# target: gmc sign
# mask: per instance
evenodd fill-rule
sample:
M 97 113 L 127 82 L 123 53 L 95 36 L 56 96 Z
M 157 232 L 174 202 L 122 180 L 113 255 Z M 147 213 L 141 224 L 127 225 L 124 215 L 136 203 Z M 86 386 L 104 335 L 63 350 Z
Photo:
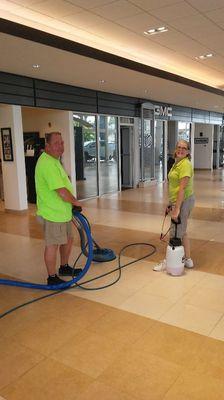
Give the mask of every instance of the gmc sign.
M 162 116 L 167 117 L 171 117 L 172 115 L 172 107 L 164 106 L 158 106 L 156 105 L 154 109 L 155 113 L 155 115 L 162 117 Z

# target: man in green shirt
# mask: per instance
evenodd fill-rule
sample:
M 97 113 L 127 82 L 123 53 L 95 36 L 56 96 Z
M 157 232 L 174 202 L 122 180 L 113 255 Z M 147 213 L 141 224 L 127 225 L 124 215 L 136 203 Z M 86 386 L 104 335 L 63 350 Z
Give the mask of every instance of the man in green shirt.
M 73 242 L 71 221 L 72 219 L 72 207 L 76 206 L 80 207 L 80 204 L 74 196 L 72 185 L 60 161 L 60 158 L 64 151 L 64 144 L 60 132 L 53 132 L 46 135 L 46 143 L 45 150 L 41 155 L 38 160 L 35 171 L 35 181 L 37 197 L 37 215 L 44 226 L 45 244 L 44 258 L 48 274 L 47 285 L 56 285 L 65 282 L 56 275 L 56 266 L 58 247 L 60 252 L 61 264 L 59 270 L 59 274 L 65 276 L 78 275 L 82 269 L 74 269 L 68 265 L 68 261 L 71 251 Z

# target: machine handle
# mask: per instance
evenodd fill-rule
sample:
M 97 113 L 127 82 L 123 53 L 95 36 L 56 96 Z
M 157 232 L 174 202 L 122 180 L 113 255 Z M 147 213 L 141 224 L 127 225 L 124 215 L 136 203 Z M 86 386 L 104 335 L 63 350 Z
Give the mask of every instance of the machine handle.
M 81 206 L 77 206 L 73 205 L 72 210 L 72 212 L 76 212 L 74 211 L 78 212 L 82 212 L 82 207 Z

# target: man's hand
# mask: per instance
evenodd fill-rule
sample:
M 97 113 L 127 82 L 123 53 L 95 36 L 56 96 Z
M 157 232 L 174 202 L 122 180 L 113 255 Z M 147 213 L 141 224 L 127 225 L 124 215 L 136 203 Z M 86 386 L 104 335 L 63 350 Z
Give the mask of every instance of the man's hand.
M 79 205 L 73 205 L 72 209 L 72 213 L 73 212 L 77 211 L 75 212 L 81 212 L 82 211 L 82 207 Z

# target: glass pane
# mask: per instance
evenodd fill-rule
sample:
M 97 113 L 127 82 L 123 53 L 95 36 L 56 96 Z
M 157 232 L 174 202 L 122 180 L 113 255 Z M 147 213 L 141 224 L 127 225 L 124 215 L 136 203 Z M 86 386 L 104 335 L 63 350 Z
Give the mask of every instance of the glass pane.
M 144 127 L 144 131 L 143 150 L 144 180 L 149 180 L 154 177 L 154 167 L 153 146 L 153 135 L 152 124 L 152 120 L 148 119 L 144 119 L 143 121 Z
M 178 122 L 178 141 L 181 140 L 185 140 L 189 142 L 190 142 L 190 123 L 184 122 Z
M 164 134 L 163 125 L 164 127 L 163 121 L 159 120 L 155 121 L 155 177 L 159 182 L 163 181 L 164 177 Z
M 100 157 L 99 178 L 100 194 L 103 194 L 119 190 L 118 189 L 118 160 L 117 137 L 117 118 L 110 116 L 99 116 L 100 120 L 99 127 L 100 125 L 99 138 L 99 153 Z
M 97 175 L 97 159 L 96 136 L 96 116 L 86 115 L 80 115 L 74 114 L 73 117 L 74 124 L 75 144 L 76 175 L 77 185 L 77 198 L 81 199 L 98 196 Z

